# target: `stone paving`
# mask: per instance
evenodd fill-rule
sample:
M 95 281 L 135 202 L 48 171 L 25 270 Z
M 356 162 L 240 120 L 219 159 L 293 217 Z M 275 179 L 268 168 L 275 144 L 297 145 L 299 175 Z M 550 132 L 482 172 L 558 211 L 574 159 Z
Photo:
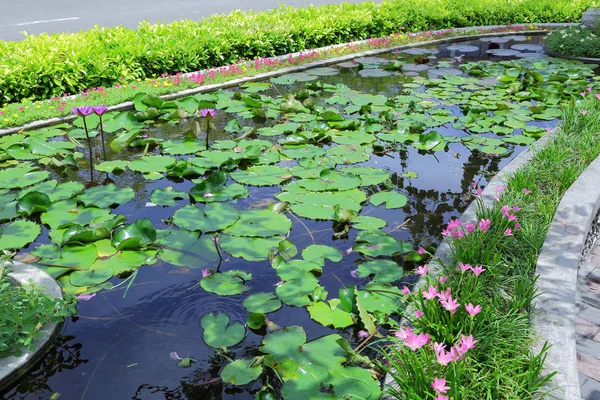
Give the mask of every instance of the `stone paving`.
M 597 241 L 581 263 L 578 276 L 577 303 L 578 314 L 576 320 L 577 354 L 579 378 L 582 399 L 589 400 L 600 400 L 600 241 Z

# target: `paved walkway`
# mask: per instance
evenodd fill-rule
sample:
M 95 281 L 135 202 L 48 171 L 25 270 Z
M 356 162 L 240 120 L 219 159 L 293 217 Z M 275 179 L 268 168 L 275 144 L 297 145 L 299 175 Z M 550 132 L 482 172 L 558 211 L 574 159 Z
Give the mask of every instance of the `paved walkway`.
M 600 400 L 600 240 L 598 240 L 581 263 L 578 276 L 577 301 L 578 312 L 576 322 L 578 371 L 582 398 L 586 400 Z

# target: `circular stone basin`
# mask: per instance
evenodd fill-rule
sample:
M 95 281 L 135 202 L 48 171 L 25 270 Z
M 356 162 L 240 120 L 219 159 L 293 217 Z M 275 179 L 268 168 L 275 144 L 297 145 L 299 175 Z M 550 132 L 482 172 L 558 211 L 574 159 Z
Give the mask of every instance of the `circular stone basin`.
M 542 50 L 542 46 L 531 44 L 515 44 L 517 45 L 512 45 L 511 48 L 512 49 L 520 51 L 527 51 L 538 52 Z
M 490 37 L 488 38 L 481 38 L 480 41 L 487 43 L 491 43 L 500 44 L 509 42 L 511 40 L 504 37 Z
M 438 52 L 440 51 L 435 49 L 415 48 L 410 48 L 412 49 L 401 50 L 398 52 L 413 55 L 435 54 L 436 54 L 440 53 Z
M 392 76 L 393 72 L 388 71 L 380 69 L 364 69 L 358 72 L 361 77 L 369 78 L 376 77 L 383 77 Z
M 419 72 L 425 71 L 431 68 L 427 65 L 423 64 L 418 65 L 416 64 L 406 64 L 402 66 L 402 70 L 404 71 Z
M 354 62 L 365 65 L 371 65 L 386 64 L 390 62 L 390 60 L 378 57 L 365 57 L 361 58 L 358 58 L 354 60 Z
M 494 50 L 489 50 L 485 52 L 493 56 L 500 57 L 510 57 L 519 56 L 524 53 L 519 52 L 519 51 L 507 49 L 492 49 Z
M 433 68 L 428 71 L 430 75 L 441 76 L 452 75 L 456 76 L 461 75 L 464 73 L 460 70 L 455 68 Z
M 466 53 L 471 52 L 475 52 L 480 50 L 480 48 L 476 46 L 470 45 L 452 45 L 447 47 L 447 50 L 453 51 L 464 52 Z

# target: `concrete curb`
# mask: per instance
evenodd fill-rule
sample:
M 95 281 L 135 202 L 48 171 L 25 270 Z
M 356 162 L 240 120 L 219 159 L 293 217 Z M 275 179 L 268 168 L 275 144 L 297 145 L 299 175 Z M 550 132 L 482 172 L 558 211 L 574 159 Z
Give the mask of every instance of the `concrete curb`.
M 475 200 L 470 204 L 460 218 L 462 221 L 473 222 L 477 222 L 477 211 L 482 208 L 488 208 L 493 207 L 498 193 L 496 187 L 505 184 L 508 177 L 531 161 L 535 153 L 545 147 L 554 135 L 554 130 L 538 140 L 506 165 L 489 183 L 484 189 L 479 198 L 479 201 Z M 428 264 L 429 268 L 428 276 L 436 280 L 442 273 L 445 265 L 453 262 L 453 257 L 450 245 L 449 240 L 443 239 L 436 251 L 432 259 Z M 426 280 L 419 279 L 412 290 L 415 292 L 421 289 L 425 289 Z M 394 379 L 388 374 L 385 379 L 385 386 L 394 386 Z M 396 398 L 384 395 L 381 400 L 392 400 Z M 560 369 L 560 365 L 552 365 L 551 371 Z M 407 307 L 407 314 L 412 314 L 411 310 L 412 304 Z M 572 345 L 574 350 L 575 343 L 574 338 Z
M 555 399 L 567 400 L 580 399 L 581 395 L 577 366 L 576 333 L 576 316 L 578 311 L 576 301 L 579 265 L 588 234 L 600 208 L 600 187 L 597 183 L 600 175 L 600 157 L 598 157 L 586 169 L 565 193 L 558 207 L 539 255 L 536 272 L 539 276 L 537 287 L 539 294 L 536 300 L 532 324 L 536 332 L 541 335 L 536 346 L 540 348 L 546 342 L 552 346 L 548 351 L 545 366 L 546 372 L 558 371 L 553 380 L 551 397 Z
M 485 37 L 496 36 L 530 35 L 543 34 L 548 31 L 542 28 L 556 28 L 574 25 L 570 23 L 550 23 L 546 24 L 532 24 L 541 29 L 533 30 L 483 33 L 479 35 L 470 35 L 456 36 L 435 40 L 431 40 L 386 48 L 366 51 L 329 59 L 322 60 L 247 77 L 237 79 L 222 83 L 203 86 L 161 96 L 165 100 L 172 100 L 187 96 L 228 88 L 250 82 L 258 81 L 291 73 L 298 72 L 317 67 L 322 67 L 353 60 L 359 57 L 375 56 L 396 50 L 425 46 L 445 44 L 459 41 L 472 40 Z M 72 121 L 76 118 L 73 114 L 63 117 L 57 117 L 32 122 L 19 127 L 0 129 L 0 137 L 26 130 L 32 130 Z M 494 29 L 509 28 L 516 25 L 494 25 L 462 28 L 456 28 L 452 31 L 459 33 L 480 29 Z M 124 111 L 133 108 L 134 103 L 130 101 L 109 107 L 107 111 Z M 324 47 L 314 50 L 319 52 L 338 47 L 342 47 L 348 44 L 360 44 L 368 41 L 362 41 Z M 302 53 L 292 53 L 291 57 L 297 57 Z M 199 71 L 185 75 L 199 74 L 205 71 Z M 444 30 L 431 31 L 433 35 Z M 287 55 L 272 58 L 287 58 Z
M 20 356 L 15 356 L 0 358 L 0 390 L 9 386 L 26 373 L 29 369 L 43 358 L 60 332 L 63 323 L 49 322 L 40 331 L 42 337 L 34 341 L 35 350 L 27 350 Z M 18 285 L 28 285 L 31 281 L 38 286 L 43 288 L 46 293 L 52 297 L 63 299 L 61 288 L 53 278 L 44 271 L 31 265 L 17 262 L 13 262 L 12 266 L 13 270 L 9 275 Z
M 591 63 L 600 64 L 600 58 L 593 58 L 579 57 L 564 55 L 564 54 L 553 51 L 548 48 L 545 51 L 545 53 L 552 57 L 561 58 Z

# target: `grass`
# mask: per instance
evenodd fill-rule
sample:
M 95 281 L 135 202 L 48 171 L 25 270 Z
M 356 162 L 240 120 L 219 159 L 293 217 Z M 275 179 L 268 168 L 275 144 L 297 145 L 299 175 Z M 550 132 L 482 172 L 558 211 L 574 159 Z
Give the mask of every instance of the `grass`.
M 347 45 L 317 51 L 313 50 L 301 53 L 298 57 L 288 57 L 282 60 L 275 58 L 260 58 L 202 72 L 186 77 L 179 74 L 126 82 L 124 81 L 112 87 L 103 87 L 91 88 L 76 96 L 55 97 L 44 101 L 25 101 L 7 104 L 0 108 L 0 128 L 18 127 L 34 121 L 71 115 L 70 111 L 73 107 L 88 105 L 104 105 L 111 106 L 131 101 L 136 94 L 141 93 L 164 95 L 178 92 L 183 90 L 221 83 L 244 77 L 248 77 L 285 68 L 369 50 L 393 47 L 413 43 L 433 40 L 448 37 L 507 31 L 515 32 L 532 29 L 539 29 L 532 25 L 526 26 L 514 26 L 498 29 L 461 31 L 449 30 L 436 33 L 426 32 L 412 35 L 399 33 L 387 37 L 370 39 L 364 43 L 351 43 Z
M 600 27 L 592 30 L 584 26 L 574 26 L 561 29 L 553 32 L 548 36 L 547 41 L 548 46 L 554 51 L 558 53 L 575 57 L 600 58 Z
M 471 335 L 478 342 L 464 354 L 463 359 L 457 358 L 447 366 L 439 365 L 437 352 L 428 344 L 414 352 L 407 349 L 405 340 L 396 340 L 396 346 L 383 350 L 398 388 L 390 388 L 390 394 L 399 399 L 447 399 L 441 393 L 438 397 L 430 383 L 436 378 L 445 378 L 449 387 L 447 394 L 454 399 L 527 399 L 543 392 L 545 384 L 553 375 L 541 376 L 547 348 L 536 354 L 532 351 L 533 335 L 530 324 L 535 296 L 536 266 L 537 258 L 556 210 L 564 194 L 577 178 L 594 159 L 600 155 L 600 95 L 584 91 L 584 96 L 567 106 L 563 115 L 561 128 L 544 148 L 536 152 L 530 162 L 507 179 L 506 187 L 498 189 L 498 200 L 492 208 L 485 208 L 479 203 L 477 221 L 453 222 L 445 232 L 450 238 L 453 263 L 444 265 L 444 274 L 448 277 L 445 284 L 426 276 L 429 284 L 439 292 L 451 287 L 451 294 L 461 305 L 453 315 L 438 300 L 424 300 L 422 290 L 410 295 L 422 314 L 421 318 L 408 316 L 416 332 L 429 335 L 430 341 L 460 348 L 463 336 Z M 470 234 L 466 223 L 477 223 L 482 220 L 489 220 L 489 231 L 476 226 Z M 478 276 L 473 272 L 473 268 L 463 271 L 458 263 L 482 266 L 485 270 Z M 463 307 L 468 304 L 481 305 L 481 312 L 472 317 Z

